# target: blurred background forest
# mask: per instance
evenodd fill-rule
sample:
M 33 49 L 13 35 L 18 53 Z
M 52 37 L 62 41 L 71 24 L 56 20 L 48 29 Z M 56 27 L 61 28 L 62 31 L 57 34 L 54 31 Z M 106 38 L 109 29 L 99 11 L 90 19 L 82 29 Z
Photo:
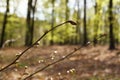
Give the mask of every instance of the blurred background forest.
M 56 25 L 66 21 L 68 20 L 72 20 L 78 23 L 77 24 L 76 26 L 72 26 L 68 24 L 63 25 L 63 27 L 59 27 L 59 28 L 51 32 L 46 36 L 42 40 L 39 44 L 42 45 L 50 45 L 57 44 L 61 45 L 66 44 L 83 45 L 87 43 L 89 41 L 94 41 L 94 45 L 98 44 L 105 45 L 109 45 L 110 47 L 108 48 L 113 49 L 114 49 L 116 44 L 117 46 L 120 42 L 120 0 L 0 0 L 0 47 L 8 46 L 12 46 L 16 47 L 21 46 L 30 46 L 36 40 L 44 33 L 48 30 L 52 28 Z M 103 39 L 99 41 L 97 41 L 97 37 L 98 37 L 102 34 L 107 34 L 107 36 Z
M 120 80 L 120 45 L 119 47 L 120 41 L 120 0 L 0 0 L 0 80 L 26 80 L 29 78 L 28 80 Z M 56 30 L 56 25 L 59 26 Z M 40 74 L 34 75 L 39 72 Z M 7 46 L 9 48 L 3 48 Z

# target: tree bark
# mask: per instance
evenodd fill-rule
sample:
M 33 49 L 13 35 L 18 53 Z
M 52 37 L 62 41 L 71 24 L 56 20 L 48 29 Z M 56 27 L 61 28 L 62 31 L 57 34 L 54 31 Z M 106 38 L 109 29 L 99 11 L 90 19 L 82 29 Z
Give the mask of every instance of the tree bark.
M 6 11 L 4 15 L 3 25 L 2 29 L 1 38 L 0 44 L 0 48 L 2 48 L 2 46 L 5 40 L 5 32 L 7 21 L 9 9 L 9 0 L 6 0 L 7 5 L 6 6 Z
M 86 0 L 84 0 L 84 27 L 83 40 L 83 46 L 86 45 L 88 40 L 87 39 L 87 31 L 86 18 Z
M 112 10 L 113 6 L 113 0 L 109 0 L 109 24 L 110 22 L 109 27 L 109 49 L 111 50 L 115 49 L 115 43 L 113 31 L 113 14 Z
M 33 5 L 32 8 L 32 16 L 34 17 L 32 17 L 31 30 L 31 42 L 32 44 L 33 40 L 34 35 L 33 37 L 34 33 L 34 28 L 35 16 L 36 8 L 37 0 L 35 0 Z
M 26 33 L 25 42 L 25 46 L 29 46 L 32 45 L 33 41 L 34 27 L 34 19 L 36 6 L 37 0 L 34 1 L 32 0 L 28 0 L 28 6 L 27 13 L 26 26 L 27 26 Z M 34 2 L 34 4 L 32 6 L 33 1 Z M 32 18 L 31 16 L 32 14 Z

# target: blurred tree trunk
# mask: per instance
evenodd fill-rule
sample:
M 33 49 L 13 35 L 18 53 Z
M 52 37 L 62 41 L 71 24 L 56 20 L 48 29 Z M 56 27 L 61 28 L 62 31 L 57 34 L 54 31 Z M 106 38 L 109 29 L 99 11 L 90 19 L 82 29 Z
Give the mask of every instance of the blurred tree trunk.
M 86 0 L 84 0 L 84 27 L 83 31 L 84 29 L 83 38 L 83 45 L 86 45 L 88 40 L 87 39 L 87 31 L 86 18 Z
M 69 0 L 67 0 L 65 1 L 66 5 L 65 3 L 66 9 L 66 18 L 65 16 L 66 20 L 66 22 L 69 18 L 69 9 L 68 4 Z
M 68 4 L 69 0 L 65 0 L 65 19 L 66 21 L 69 20 L 69 9 Z M 66 33 L 67 39 L 65 39 L 64 44 L 68 44 L 67 43 L 69 44 L 70 43 L 70 39 L 68 35 L 67 36 L 68 32 L 68 24 L 66 24 Z
M 34 19 L 36 6 L 37 0 L 34 1 L 32 0 L 28 0 L 28 6 L 27 13 L 26 26 L 27 26 L 26 31 L 25 42 L 25 46 L 30 46 L 32 44 L 33 40 L 34 26 Z M 34 4 L 32 6 L 33 1 L 34 2 Z M 32 14 L 32 18 L 31 16 Z
M 81 39 L 79 38 L 81 37 L 80 30 L 80 11 L 79 6 L 80 8 L 79 1 L 79 0 L 76 1 L 77 7 L 77 19 L 76 23 L 77 21 L 76 30 L 76 37 L 75 41 L 76 39 L 75 44 L 76 44 L 80 43 Z
M 113 11 L 112 13 L 113 5 L 113 0 L 109 0 L 109 24 L 110 22 L 109 27 L 109 40 L 110 38 L 109 43 L 109 49 L 111 50 L 115 49 L 115 43 L 113 31 Z
M 32 17 L 31 30 L 31 42 L 33 42 L 33 38 L 34 36 L 33 37 L 34 33 L 34 24 L 35 20 L 33 19 L 35 19 L 35 15 L 36 9 L 37 0 L 34 0 L 34 2 L 32 8 Z
M 27 26 L 26 31 L 25 42 L 25 46 L 30 46 L 32 44 L 31 37 L 31 28 L 32 30 L 31 25 L 31 14 L 32 4 L 32 0 L 28 0 L 28 6 L 27 13 L 26 26 Z
M 98 21 L 99 20 L 95 19 L 94 30 L 94 36 L 93 43 L 95 47 L 98 41 L 97 40 L 97 35 L 98 25 Z M 97 0 L 95 3 L 95 8 L 94 6 L 95 10 L 95 15 L 97 18 L 96 14 L 97 16 L 97 7 L 98 9 Z
M 54 18 L 54 12 L 55 0 L 52 0 L 52 12 L 51 16 L 52 16 L 51 24 L 51 28 L 55 27 L 54 26 L 55 19 Z M 54 37 L 54 31 L 51 31 L 51 39 L 50 44 L 53 45 L 54 43 L 53 39 Z
M 5 40 L 5 32 L 7 21 L 9 9 L 9 0 L 6 0 L 6 11 L 4 15 L 3 25 L 2 28 L 1 39 L 0 44 L 0 48 L 2 48 L 2 46 Z

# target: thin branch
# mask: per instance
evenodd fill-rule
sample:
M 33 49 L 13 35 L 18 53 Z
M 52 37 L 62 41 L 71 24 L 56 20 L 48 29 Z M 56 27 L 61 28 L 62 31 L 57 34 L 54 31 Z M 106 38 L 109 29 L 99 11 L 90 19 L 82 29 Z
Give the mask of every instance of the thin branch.
M 73 51 L 62 58 L 61 58 L 56 61 L 51 63 L 40 69 L 32 73 L 28 76 L 23 79 L 24 80 L 26 80 L 30 78 L 34 75 L 40 72 L 53 65 L 55 65 L 55 64 L 60 62 L 69 57 L 80 49 L 84 47 L 80 47 L 76 49 L 73 50 L 75 51 Z M 86 44 L 86 46 L 90 45 L 88 44 L 90 43 Z
M 6 69 L 8 68 L 17 62 L 22 55 L 26 53 L 24 52 L 26 52 L 35 45 L 43 38 L 44 38 L 44 36 L 48 34 L 48 33 L 61 26 L 64 24 L 69 23 L 72 25 L 76 25 L 76 22 L 72 21 L 73 20 L 70 20 L 66 21 L 58 25 L 47 31 L 37 40 L 30 46 L 27 48 L 22 52 L 20 52 L 22 53 L 15 57 L 17 58 L 14 60 L 9 64 L 1 69 L 0 68 L 0 72 L 1 72 Z
M 79 50 L 83 48 L 83 46 L 82 46 L 78 48 L 73 49 L 75 50 L 73 51 L 62 58 L 61 58 L 56 61 L 49 64 L 38 70 L 32 73 L 23 79 L 24 80 L 26 80 L 30 78 L 36 74 L 44 70 L 53 65 L 55 65 L 55 64 L 60 62 L 64 60 L 72 55 Z M 101 38 L 106 36 L 108 34 L 102 34 L 96 39 L 98 40 L 102 39 Z M 91 42 L 87 42 L 86 46 L 85 44 L 84 47 L 88 46 L 92 43 L 94 42 L 92 40 Z

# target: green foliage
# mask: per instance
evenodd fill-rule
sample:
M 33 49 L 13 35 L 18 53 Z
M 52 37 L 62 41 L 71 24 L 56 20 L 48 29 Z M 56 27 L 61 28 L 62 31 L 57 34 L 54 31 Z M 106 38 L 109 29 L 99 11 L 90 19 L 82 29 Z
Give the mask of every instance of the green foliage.
M 14 14 L 10 14 L 8 15 L 8 20 L 7 21 L 8 21 L 7 26 L 5 31 L 5 38 L 7 40 L 13 39 L 16 40 L 16 44 L 15 45 L 20 45 L 24 43 L 20 41 L 24 39 L 23 37 L 24 37 L 24 32 L 25 32 L 25 19 L 24 18 L 17 17 L 17 15 Z M 2 15 L 0 15 L 0 17 L 3 17 L 3 14 Z M 2 20 L 1 20 L 1 23 L 0 24 L 2 26 Z M 0 27 L 0 30 L 1 30 L 1 27 Z M 2 18 L 1 18 L 2 19 Z
M 2 26 L 1 28 L 3 21 L 3 15 L 4 14 L 0 13 L 0 34 L 1 32 Z
M 66 1 L 64 0 L 55 0 L 55 5 L 54 9 L 55 11 L 54 18 L 55 16 L 54 26 L 65 21 L 66 19 L 71 19 L 71 20 L 79 22 L 79 24 L 77 27 L 73 26 L 72 28 L 72 26 L 68 24 L 61 27 L 53 31 L 54 32 L 54 36 L 53 39 L 55 43 L 65 43 L 71 41 L 76 41 L 76 38 L 80 43 L 83 37 L 83 7 L 81 7 L 82 5 L 81 6 L 82 1 L 80 1 L 79 15 L 79 19 L 77 19 L 78 17 L 78 10 L 77 3 L 71 3 L 70 4 L 71 0 L 68 0 L 67 6 L 68 10 L 68 12 L 66 13 Z M 109 29 L 108 12 L 108 5 L 109 0 L 105 0 L 103 1 L 101 0 L 92 0 L 91 4 L 95 3 L 95 1 L 97 2 L 97 12 L 95 15 L 95 4 L 90 7 L 89 8 L 89 3 L 86 5 L 88 5 L 87 10 L 87 29 L 89 40 L 93 40 L 93 38 L 97 35 L 101 34 L 102 33 L 108 33 Z M 9 14 L 7 27 L 6 28 L 6 37 L 5 35 L 6 40 L 11 39 L 15 39 L 19 38 L 16 43 L 15 45 L 23 45 L 24 43 L 25 31 L 26 23 L 26 19 L 21 17 L 19 17 L 15 14 Z M 34 32 L 34 41 L 38 39 L 44 32 L 50 29 L 51 29 L 51 22 L 52 14 L 51 16 L 52 10 L 52 0 L 44 0 L 42 3 L 41 1 L 42 7 L 38 7 L 43 10 L 42 11 L 42 12 L 45 18 L 46 19 L 40 20 L 40 19 L 36 17 L 35 19 Z M 120 1 L 118 0 L 114 0 L 113 2 L 114 6 L 113 10 L 114 22 L 114 27 L 115 39 L 119 41 L 120 41 L 120 33 L 119 35 L 120 27 L 119 21 L 120 22 L 119 16 L 119 11 L 118 7 L 120 6 Z M 49 43 L 51 39 L 51 33 L 49 33 L 49 34 L 45 36 L 41 43 L 42 44 L 49 44 Z M 3 18 L 4 13 L 0 13 L 0 26 L 2 26 Z M 108 38 L 110 37 L 107 37 L 104 41 L 104 42 L 108 42 Z M 1 35 L 1 31 L 2 27 L 0 27 L 0 33 Z M 74 5 L 71 9 L 71 5 L 74 4 Z M 39 12 L 35 12 L 38 14 L 39 14 Z M 78 1 L 74 1 L 72 2 L 76 2 Z M 67 16 L 67 18 L 65 17 Z

